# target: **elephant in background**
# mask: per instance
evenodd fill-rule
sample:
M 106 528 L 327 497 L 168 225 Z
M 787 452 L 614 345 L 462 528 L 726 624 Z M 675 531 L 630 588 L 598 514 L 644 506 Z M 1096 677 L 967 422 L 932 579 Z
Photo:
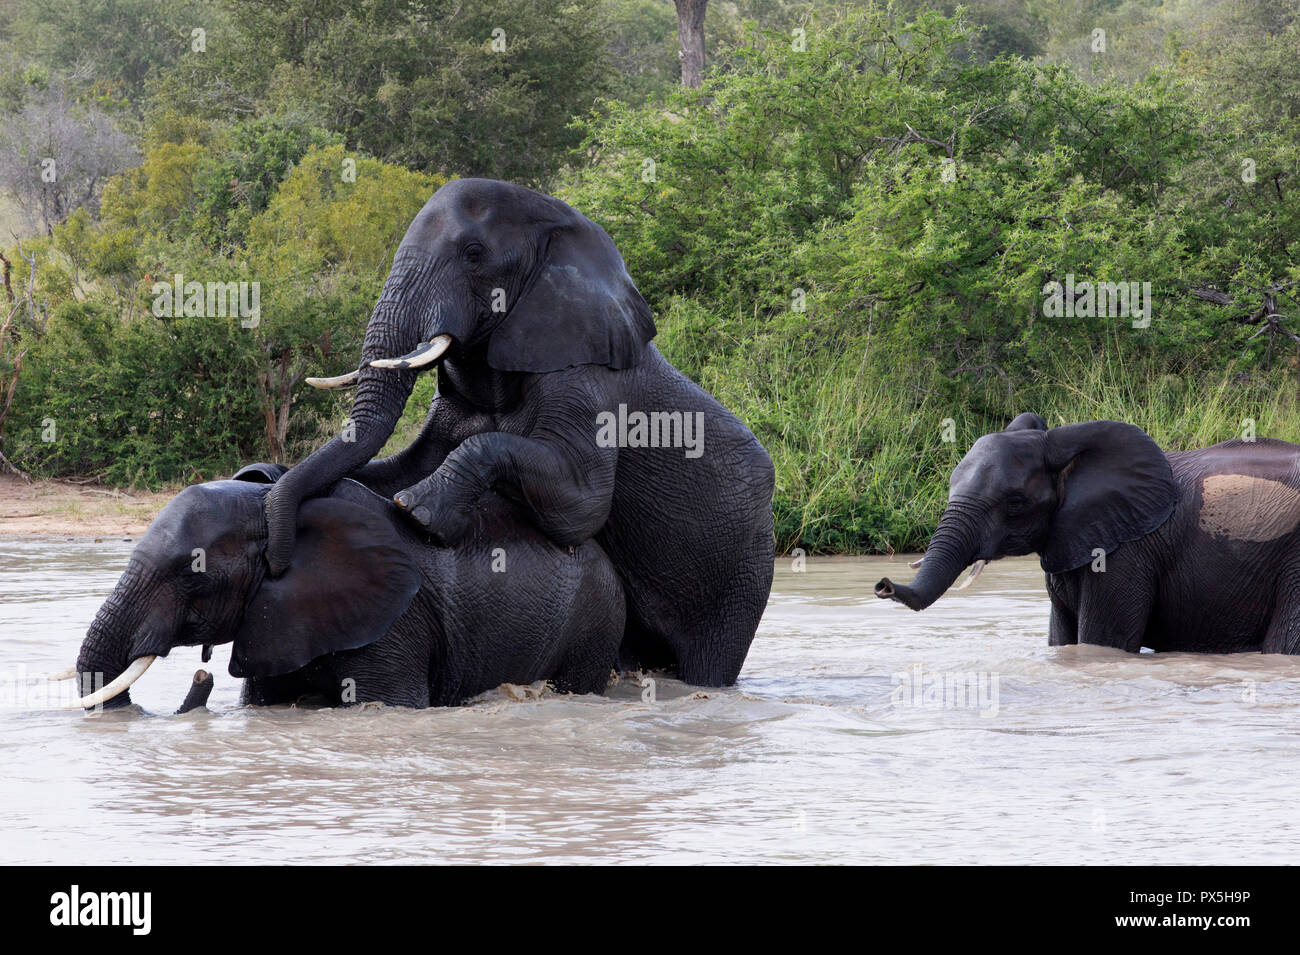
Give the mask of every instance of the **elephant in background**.
M 1049 429 L 1038 414 L 1021 414 L 1003 432 L 981 436 L 951 474 L 948 504 L 913 583 L 905 587 L 882 578 L 875 594 L 921 611 L 943 594 L 968 564 L 975 577 L 985 562 L 1012 555 L 1039 553 L 1051 602 L 1049 645 L 1094 644 L 1135 652 L 1144 647 L 1159 651 L 1300 653 L 1300 446 L 1269 439 L 1237 440 L 1186 452 L 1163 452 L 1141 428 L 1115 421 L 1094 421 Z
M 124 706 L 130 703 L 129 685 L 157 658 L 177 647 L 233 643 L 229 672 L 244 679 L 243 700 L 251 704 L 291 703 L 305 698 L 329 705 L 373 701 L 413 707 L 456 704 L 502 684 L 550 680 L 562 692 L 601 693 L 618 662 L 625 602 L 618 577 L 599 545 L 590 541 L 571 549 L 553 545 L 506 502 L 480 512 L 464 543 L 455 549 L 436 546 L 403 519 L 391 501 L 348 479 L 303 504 L 296 517 L 297 546 L 289 569 L 277 579 L 266 574 L 265 497 L 282 467 L 254 464 L 232 479 L 187 487 L 162 510 L 134 550 L 124 574 L 88 629 L 75 666 L 89 705 Z M 92 695 L 95 679 L 107 686 Z
M 627 630 L 621 651 L 623 667 L 674 668 L 682 680 L 703 686 L 734 683 L 765 607 L 773 572 L 773 465 L 762 445 L 732 413 L 670 365 L 655 348 L 653 319 L 611 239 L 601 228 L 560 200 L 502 182 L 463 178 L 440 188 L 413 221 L 401 243 L 365 335 L 361 365 L 354 373 L 311 382 L 322 387 L 356 386 L 349 433 L 330 441 L 283 475 L 266 498 L 270 574 L 280 575 L 293 556 L 295 516 L 302 500 L 348 475 L 396 501 L 410 519 L 446 545 L 459 543 L 479 511 L 507 498 L 551 540 L 567 548 L 595 538 L 613 561 L 627 593 Z M 392 457 L 372 460 L 391 435 L 420 369 L 437 365 L 439 386 L 424 427 L 412 444 Z M 619 434 L 604 433 L 617 420 Z

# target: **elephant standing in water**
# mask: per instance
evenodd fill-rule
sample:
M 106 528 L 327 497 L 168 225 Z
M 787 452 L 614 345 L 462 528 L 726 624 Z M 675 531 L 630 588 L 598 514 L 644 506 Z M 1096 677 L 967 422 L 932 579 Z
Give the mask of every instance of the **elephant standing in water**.
M 559 545 L 572 547 L 594 537 L 608 554 L 623 581 L 629 610 L 622 656 L 623 666 L 674 667 L 682 680 L 701 685 L 731 685 L 740 671 L 768 597 L 773 572 L 772 463 L 760 443 L 736 417 L 667 362 L 651 342 L 655 323 L 608 234 L 560 200 L 502 182 L 464 178 L 441 187 L 410 224 L 366 331 L 361 364 L 356 372 L 311 382 L 321 387 L 357 386 L 349 432 L 318 449 L 281 478 L 267 497 L 269 571 L 276 576 L 287 566 L 294 549 L 294 521 L 301 501 L 347 475 L 393 498 L 409 517 L 446 545 L 458 543 L 490 489 L 512 500 L 542 532 Z M 411 445 L 389 458 L 371 461 L 389 438 L 412 390 L 418 368 L 439 366 L 438 390 L 423 429 Z
M 504 502 L 479 514 L 464 543 L 455 549 L 436 547 L 402 518 L 393 502 L 350 480 L 305 503 L 297 515 L 298 546 L 286 574 L 270 579 L 263 555 L 268 542 L 263 500 L 280 468 L 253 464 L 230 480 L 190 486 L 166 505 L 132 553 L 127 568 L 86 634 L 75 667 L 85 694 L 78 705 L 120 707 L 130 703 L 129 687 L 155 659 L 176 647 L 233 643 L 230 672 L 245 679 L 243 702 L 255 704 L 291 703 L 304 698 L 329 705 L 373 701 L 416 707 L 455 704 L 502 684 L 549 680 L 561 691 L 597 693 L 605 689 L 622 638 L 624 599 L 617 575 L 599 546 L 591 541 L 572 549 L 555 546 Z
M 1300 653 L 1300 446 L 1268 439 L 1238 440 L 1187 452 L 1163 452 L 1142 429 L 1116 421 L 1095 421 L 1049 429 L 1039 415 L 1020 414 L 1005 431 L 980 437 L 951 474 L 948 505 L 912 584 L 904 587 L 882 578 L 874 592 L 918 611 L 927 607 L 949 588 L 963 568 L 974 563 L 973 578 L 987 561 L 1006 556 L 1039 553 L 1051 602 L 1050 645 L 1094 644 L 1135 652 L 1144 647 L 1159 651 Z

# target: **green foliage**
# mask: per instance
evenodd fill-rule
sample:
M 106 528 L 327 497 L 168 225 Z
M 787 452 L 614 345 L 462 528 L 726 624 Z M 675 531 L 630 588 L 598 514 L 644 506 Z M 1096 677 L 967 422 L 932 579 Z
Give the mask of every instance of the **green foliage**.
M 297 117 L 272 116 L 240 121 L 219 132 L 166 113 L 149 139 L 149 147 L 142 165 L 110 182 L 104 192 L 102 216 L 107 227 L 172 242 L 181 240 L 196 241 L 213 250 L 230 249 L 243 244 L 251 220 L 267 206 L 271 193 L 309 150 L 335 142 L 340 138 Z
M 342 137 L 310 124 L 302 116 L 267 116 L 235 123 L 218 150 L 214 150 L 196 175 L 194 229 L 210 248 L 233 247 L 244 242 L 250 220 L 266 208 L 272 193 L 308 151 L 340 141 Z
M 567 120 L 594 102 L 614 72 L 606 60 L 607 36 L 597 0 L 475 0 L 453 4 L 430 0 L 414 4 L 401 0 L 297 0 L 269 5 L 258 0 L 224 0 L 232 22 L 228 32 L 211 40 L 212 55 L 186 58 L 170 69 L 153 90 L 154 103 L 169 106 L 185 103 L 207 118 L 227 120 L 244 112 L 300 112 L 344 136 L 349 147 L 420 170 L 540 183 L 555 171 L 577 139 Z
M 57 227 L 52 238 L 24 244 L 37 263 L 36 291 L 53 311 L 47 328 L 28 338 L 26 361 L 5 436 L 6 456 L 41 474 L 93 474 L 111 482 L 149 485 L 218 476 L 246 460 L 300 458 L 340 424 L 344 410 L 338 397 L 302 387 L 306 374 L 335 374 L 356 360 L 368 316 L 395 249 L 410 220 L 444 179 L 347 153 L 341 145 L 323 145 L 311 130 L 253 120 L 213 136 L 201 132 L 178 143 L 157 136 L 142 165 L 110 182 L 100 223 L 79 212 Z M 257 282 L 261 309 L 257 316 L 172 316 L 156 306 L 155 283 L 168 288 L 177 274 L 186 282 Z M 231 173 L 246 176 L 254 201 L 230 207 L 211 201 Z M 15 283 L 27 282 L 27 260 L 13 255 Z
M 919 98 L 935 104 L 942 100 L 941 88 L 955 78 L 958 67 L 946 54 L 961 34 L 955 23 L 930 15 L 899 29 L 879 9 L 873 9 L 809 36 L 807 51 L 797 51 L 787 37 L 751 35 L 749 44 L 734 52 L 735 70 L 715 75 L 701 90 L 676 90 L 666 109 L 609 103 L 586 126 L 585 148 L 593 164 L 564 189 L 566 199 L 593 214 L 612 233 L 635 270 L 643 292 L 655 305 L 670 293 L 695 291 L 707 298 L 772 304 L 790 296 L 799 274 L 792 269 L 798 248 L 828 222 L 843 218 L 867 159 Z
M 827 552 L 901 549 L 923 545 L 945 497 L 947 475 L 973 439 L 1031 408 L 1059 423 L 1103 416 L 1136 419 L 1173 448 L 1226 440 L 1253 417 L 1266 434 L 1294 433 L 1294 386 L 1260 368 L 1265 339 L 1248 346 L 1228 311 L 1191 295 L 1196 287 L 1213 284 L 1247 301 L 1254 288 L 1300 278 L 1290 186 L 1270 192 L 1237 176 L 1241 155 L 1257 156 L 1261 171 L 1295 168 L 1289 138 L 1261 130 L 1250 110 L 1207 110 L 1196 79 L 1164 71 L 1135 82 L 1084 79 L 1063 68 L 969 55 L 971 35 L 960 22 L 923 12 L 909 25 L 874 7 L 809 28 L 807 51 L 797 52 L 783 35 L 755 36 L 696 92 L 680 91 L 664 107 L 608 104 L 584 123 L 589 164 L 569 176 L 565 196 L 610 230 L 658 315 L 664 353 L 747 420 L 777 462 L 777 544 Z M 1073 275 L 1078 281 L 1151 283 L 1151 326 L 1133 328 L 1137 315 L 1051 316 L 1044 303 L 1047 284 Z M 956 442 L 939 440 L 944 419 L 954 422 Z
M 63 72 L 77 63 L 77 78 L 97 100 L 139 101 L 148 78 L 160 68 L 179 59 L 189 48 L 191 27 L 212 23 L 211 4 L 198 0 L 79 0 L 73 3 L 49 3 L 44 0 L 11 0 L 13 7 L 10 26 L 13 48 Z
M 235 467 L 257 455 L 261 430 L 258 409 L 246 384 L 255 360 L 250 340 L 237 321 L 202 318 L 161 321 L 145 315 L 124 323 L 106 303 L 68 302 L 53 312 L 45 335 L 30 352 L 12 419 L 6 431 L 6 453 L 42 474 L 93 474 L 112 484 L 150 486 L 179 481 L 209 480 L 229 475 Z
M 969 0 L 963 4 L 750 0 L 708 4 L 705 87 L 680 89 L 673 5 L 665 0 L 345 0 L 215 0 L 91 0 L 72 13 L 23 0 L 0 16 L 0 109 L 13 114 L 56 87 L 137 129 L 143 161 L 106 185 L 97 218 L 93 202 L 23 248 L 36 262 L 32 316 L 4 336 L 0 391 L 25 354 L 3 452 L 39 474 L 87 474 L 147 484 L 218 476 L 251 459 L 300 459 L 342 424 L 349 398 L 302 388 L 301 378 L 348 370 L 395 247 L 417 210 L 450 175 L 494 175 L 557 192 L 610 231 L 657 316 L 663 353 L 749 423 L 776 462 L 776 543 L 817 553 L 908 550 L 923 546 L 945 501 L 947 475 L 975 438 L 1032 409 L 1054 424 L 1105 417 L 1134 421 L 1170 449 L 1207 445 L 1245 431 L 1300 440 L 1294 351 L 1252 336 L 1266 288 L 1291 328 L 1300 306 L 1300 205 L 1293 196 L 1300 159 L 1300 19 L 1290 1 Z M 153 283 L 185 280 L 259 282 L 260 320 L 156 316 Z M 1079 282 L 1150 282 L 1151 325 L 1134 328 L 1132 315 L 1054 316 L 1044 289 L 1070 274 Z M 423 375 L 385 453 L 403 448 L 421 428 L 437 379 Z M 104 29 L 89 70 L 69 71 L 77 20 Z M 26 289 L 29 262 L 11 249 L 13 289 Z M 207 28 L 207 53 L 189 50 L 189 29 Z M 1231 305 L 1210 304 L 1207 288 L 1229 296 Z
M 338 145 L 311 150 L 279 187 L 268 209 L 253 223 L 252 244 L 266 254 L 265 264 L 281 274 L 343 268 L 381 280 L 411 219 L 445 181 L 445 177 L 408 170 L 350 153 Z

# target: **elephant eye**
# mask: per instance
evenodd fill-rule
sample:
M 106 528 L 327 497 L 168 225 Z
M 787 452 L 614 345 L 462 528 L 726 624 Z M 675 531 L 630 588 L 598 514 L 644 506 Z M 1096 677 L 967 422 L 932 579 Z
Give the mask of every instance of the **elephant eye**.
M 478 265 L 482 260 L 485 254 L 483 246 L 476 244 L 470 244 L 464 251 L 464 257 L 466 262 L 471 265 Z
M 1011 493 L 1007 499 L 1007 506 L 1008 512 L 1013 514 L 1022 511 L 1026 506 L 1028 502 L 1026 497 L 1022 494 L 1018 493 Z

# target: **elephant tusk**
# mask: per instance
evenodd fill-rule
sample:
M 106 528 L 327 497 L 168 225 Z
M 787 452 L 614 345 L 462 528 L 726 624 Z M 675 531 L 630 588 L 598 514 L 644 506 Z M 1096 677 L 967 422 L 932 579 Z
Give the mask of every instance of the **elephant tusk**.
M 310 377 L 305 379 L 306 383 L 316 388 L 331 390 L 347 388 L 356 385 L 359 375 L 359 371 L 356 370 L 336 377 L 322 378 Z
M 149 667 L 157 659 L 156 655 L 145 655 L 134 660 L 122 674 L 106 686 L 95 692 L 62 707 L 62 709 L 84 709 L 97 706 L 117 696 L 131 686 Z
M 958 591 L 965 589 L 975 582 L 982 572 L 987 563 L 985 560 L 978 560 L 972 567 L 970 572 L 966 579 L 954 589 Z
M 922 556 L 913 561 L 908 562 L 908 566 L 913 569 L 919 568 L 922 564 L 924 560 L 924 556 Z
M 52 682 L 59 682 L 75 678 L 77 670 L 74 667 L 53 673 L 32 675 L 25 678 L 27 683 Z
M 399 358 L 378 359 L 370 362 L 370 366 L 375 368 L 404 370 L 424 367 L 438 360 L 453 343 L 450 335 L 443 334 L 417 346 L 413 351 Z

